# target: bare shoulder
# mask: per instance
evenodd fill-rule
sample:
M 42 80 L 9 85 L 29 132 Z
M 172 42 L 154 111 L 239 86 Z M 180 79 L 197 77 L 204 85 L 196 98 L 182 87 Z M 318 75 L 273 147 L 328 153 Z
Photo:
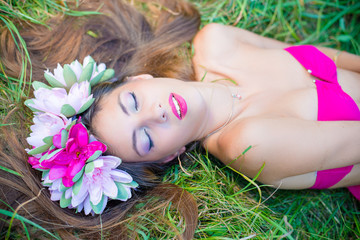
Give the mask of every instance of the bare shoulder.
M 334 121 L 324 122 L 305 120 L 295 118 L 269 117 L 261 116 L 263 117 L 256 117 L 248 118 L 235 122 L 219 134 L 208 150 L 216 156 L 226 164 L 232 163 L 233 167 L 243 172 L 249 176 L 254 176 L 261 168 L 265 164 L 262 174 L 262 178 L 267 180 L 267 182 L 275 182 L 274 176 L 278 179 L 307 173 L 322 170 L 336 168 L 358 164 L 360 160 L 360 151 L 358 147 L 360 143 L 360 136 L 356 133 L 360 131 L 360 121 Z M 242 153 L 250 147 L 252 148 L 243 156 Z
M 228 26 L 215 23 L 211 23 L 202 28 L 195 37 L 194 42 L 195 49 L 197 49 L 202 52 L 202 50 L 209 50 L 209 47 L 211 47 L 210 51 L 205 52 L 212 55 L 222 54 L 225 49 L 232 50 L 234 46 L 241 47 L 254 47 L 264 49 L 282 49 L 291 45 L 289 44 L 265 37 L 254 33 L 247 30 L 231 26 Z
M 246 32 L 248 31 L 237 28 L 213 23 L 205 26 L 195 37 L 193 42 L 194 50 L 193 62 L 196 75 L 198 81 L 203 80 L 205 75 L 206 75 L 205 81 L 212 81 L 225 78 L 232 78 L 229 74 L 229 69 L 236 69 L 240 72 L 242 67 L 245 67 L 241 59 L 245 56 L 254 56 L 254 50 L 259 49 L 256 47 L 248 44 L 240 40 L 239 35 L 242 35 L 238 32 Z
M 230 125 L 222 131 L 208 139 L 206 146 L 211 153 L 220 158 L 223 162 L 227 162 L 237 158 L 247 149 L 255 144 L 256 146 L 259 140 L 258 138 L 259 134 L 266 128 L 267 123 L 263 119 L 256 117 L 252 117 L 235 121 Z M 250 153 L 254 153 L 253 149 Z
M 218 57 L 229 51 L 233 51 L 236 46 L 241 48 L 243 43 L 239 42 L 239 38 L 237 36 L 249 31 L 238 28 L 228 26 L 214 23 L 211 23 L 202 28 L 197 34 L 194 39 L 193 43 L 195 50 L 195 54 L 198 60 L 202 61 L 209 60 L 214 60 Z

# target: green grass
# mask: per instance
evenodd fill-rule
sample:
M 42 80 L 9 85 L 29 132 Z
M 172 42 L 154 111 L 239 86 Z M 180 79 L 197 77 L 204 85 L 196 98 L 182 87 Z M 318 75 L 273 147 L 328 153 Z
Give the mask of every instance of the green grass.
M 276 190 L 269 187 L 251 184 L 240 175 L 227 168 L 214 158 L 200 150 L 190 154 L 191 161 L 184 163 L 184 170 L 179 166 L 172 167 L 167 173 L 163 180 L 180 186 L 190 192 L 197 200 L 199 211 L 199 223 L 195 235 L 195 239 L 330 239 L 360 239 L 360 204 L 345 189 L 331 190 L 314 190 L 292 191 Z M 359 55 L 360 21 L 360 5 L 359 1 L 332 0 L 312 1 L 302 0 L 280 1 L 240 0 L 191 0 L 200 9 L 203 24 L 217 22 L 247 29 L 262 35 L 295 44 L 310 44 L 326 46 L 348 51 Z M 24 1 L 0 1 L 0 14 L 1 26 L 10 28 L 18 40 L 19 49 L 23 51 L 23 65 L 32 64 L 27 55 L 26 48 L 18 35 L 16 24 L 19 19 L 42 24 L 50 17 L 59 12 L 72 15 L 89 14 L 69 11 L 63 1 L 38 0 Z M 138 223 L 129 223 L 129 228 L 135 230 L 141 239 L 174 239 L 177 232 L 182 232 L 183 223 L 181 218 L 171 205 L 164 209 L 139 217 Z M 25 90 L 27 85 L 25 72 L 21 73 L 19 79 L 12 79 L 4 74 L 0 65 L 0 107 L 2 118 L 11 108 L 7 102 L 15 105 L 29 93 Z M 13 215 L 23 221 L 24 229 L 2 229 L 0 239 L 10 233 L 10 238 L 20 239 L 32 233 L 31 228 L 42 230 L 30 222 Z M 0 220 L 4 219 L 4 213 L 0 212 Z M 26 234 L 18 234 L 25 229 Z M 45 238 L 50 236 L 44 233 Z

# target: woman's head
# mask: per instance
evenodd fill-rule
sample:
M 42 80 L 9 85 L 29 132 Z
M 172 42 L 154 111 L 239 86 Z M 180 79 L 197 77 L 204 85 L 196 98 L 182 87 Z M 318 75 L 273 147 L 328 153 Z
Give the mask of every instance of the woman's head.
M 125 76 L 134 76 L 145 72 L 157 77 L 161 76 L 183 79 L 193 79 L 192 69 L 183 58 L 186 48 L 177 48 L 193 38 L 199 27 L 200 19 L 197 10 L 186 2 L 161 0 L 157 1 L 164 6 L 150 24 L 144 15 L 131 6 L 121 1 L 87 1 L 80 5 L 80 10 L 96 11 L 100 9 L 105 14 L 80 17 L 58 17 L 50 20 L 50 28 L 45 27 L 23 24 L 22 36 L 26 42 L 27 48 L 32 64 L 33 79 L 42 80 L 44 70 L 54 68 L 58 62 L 63 65 L 77 59 L 82 59 L 88 55 L 94 56 L 95 61 L 106 63 L 107 67 L 115 69 L 117 79 L 121 79 Z M 25 146 L 24 142 L 19 142 L 22 133 L 14 129 L 7 138 L 3 138 L 1 142 L 1 164 L 20 173 L 22 177 L 10 174 L 0 175 L 0 184 L 7 187 L 6 197 L 2 198 L 7 200 L 7 204 L 15 208 L 18 204 L 30 199 L 36 199 L 23 206 L 24 211 L 20 210 L 20 214 L 36 221 L 49 222 L 49 228 L 57 227 L 66 228 L 58 231 L 63 238 L 68 238 L 75 229 L 76 234 L 90 234 L 101 229 L 107 229 L 113 234 L 120 234 L 124 224 L 120 224 L 127 216 L 127 211 L 142 198 L 145 192 L 136 192 L 130 200 L 117 205 L 106 211 L 99 217 L 88 218 L 71 210 L 67 211 L 61 208 L 58 203 L 51 201 L 48 190 L 41 191 L 42 187 L 40 183 L 41 176 L 30 169 L 25 152 L 20 150 Z M 6 69 L 7 75 L 16 77 L 21 70 L 21 53 L 15 45 L 10 31 L 2 31 L 1 36 L 1 63 Z M 162 164 L 146 163 L 124 163 L 119 166 L 128 171 L 143 188 L 152 187 L 159 182 L 156 173 L 162 170 Z M 188 224 L 195 224 L 185 232 L 186 238 L 191 238 L 196 222 L 196 207 L 193 202 L 176 201 L 181 211 L 188 211 L 184 216 Z M 166 190 L 160 188 L 149 195 L 162 197 L 166 199 L 174 199 L 177 193 L 179 200 L 183 195 L 182 191 L 178 189 Z M 103 88 L 103 99 L 118 88 L 113 88 L 121 83 L 103 83 L 99 88 Z M 95 111 L 95 115 L 101 112 L 101 103 L 99 111 Z M 190 211 L 186 210 L 187 205 L 192 207 Z M 0 208 L 7 208 L 4 204 Z
M 150 162 L 165 163 L 173 159 L 185 151 L 185 146 L 189 143 L 197 139 L 197 133 L 201 126 L 200 116 L 204 113 L 203 100 L 196 87 L 191 83 L 179 80 L 166 78 L 154 78 L 150 75 L 145 74 L 128 78 L 126 82 L 119 85 L 115 84 L 108 84 L 95 90 L 94 93 L 97 100 L 93 107 L 88 113 L 84 115 L 83 119 L 95 136 L 107 145 L 110 153 L 120 157 L 125 162 Z

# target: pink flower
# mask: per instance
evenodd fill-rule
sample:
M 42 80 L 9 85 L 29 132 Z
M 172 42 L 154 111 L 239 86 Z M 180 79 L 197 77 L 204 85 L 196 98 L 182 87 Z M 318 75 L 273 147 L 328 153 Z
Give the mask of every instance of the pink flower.
M 124 171 L 117 169 L 121 162 L 119 158 L 112 156 L 102 156 L 97 159 L 87 164 L 85 169 L 90 169 L 83 176 L 81 188 L 76 194 L 73 191 L 72 196 L 71 205 L 78 208 L 78 212 L 84 207 L 85 212 L 87 215 L 90 211 L 89 207 L 92 205 L 94 206 L 100 204 L 102 210 L 96 214 L 102 213 L 106 205 L 108 198 L 125 201 L 131 197 L 131 188 L 135 188 L 137 185 L 132 185 L 133 181 L 132 177 Z
M 82 113 L 80 112 L 79 112 L 82 106 L 84 105 L 92 99 L 92 93 L 90 96 L 90 83 L 86 81 L 84 81 L 80 83 L 76 83 L 70 88 L 69 93 L 67 99 L 67 103 L 71 105 L 77 113 Z
M 90 82 L 84 81 L 80 83 L 74 83 L 70 89 L 68 94 L 65 88 L 50 88 L 50 89 L 41 87 L 34 91 L 35 98 L 26 101 L 25 104 L 31 108 L 36 112 L 47 112 L 58 116 L 63 115 L 70 117 L 80 113 L 86 110 L 92 104 L 93 100 L 92 94 L 90 94 Z
M 31 134 L 30 132 L 30 137 L 27 138 L 27 142 L 32 146 L 36 148 L 44 145 L 45 144 L 43 140 L 44 138 L 49 136 L 53 136 L 58 133 L 61 129 L 66 127 L 70 122 L 65 116 L 60 116 L 54 115 L 50 113 L 41 113 L 34 116 L 33 120 L 34 124 L 30 128 L 32 132 Z
M 50 89 L 44 88 L 38 88 L 40 89 L 34 91 L 34 94 L 35 98 L 33 99 L 33 103 L 29 103 L 28 105 L 33 108 L 39 111 L 40 112 L 47 112 L 51 113 L 55 115 L 60 115 L 61 113 L 61 107 L 65 104 L 67 103 L 67 93 L 65 89 L 61 88 L 54 88 Z
M 63 68 L 58 62 L 56 70 L 55 68 L 54 70 L 54 74 L 53 74 L 47 69 L 45 72 L 45 76 L 46 74 L 52 77 L 58 81 L 59 86 L 59 88 L 61 84 L 62 86 L 66 87 L 66 83 L 64 79 L 63 72 Z
M 50 169 L 49 176 L 49 180 L 54 180 L 62 177 L 62 182 L 65 187 L 71 187 L 74 183 L 72 180 L 77 173 L 82 170 L 86 162 L 96 151 L 101 151 L 101 153 L 106 152 L 106 147 L 103 143 L 96 141 L 89 143 L 89 136 L 86 128 L 80 123 L 78 123 L 71 127 L 66 145 L 66 147 L 62 149 L 52 157 L 50 159 L 46 159 L 41 162 L 41 167 Z M 61 137 L 54 136 L 54 145 L 58 146 L 62 144 L 57 141 L 61 141 Z

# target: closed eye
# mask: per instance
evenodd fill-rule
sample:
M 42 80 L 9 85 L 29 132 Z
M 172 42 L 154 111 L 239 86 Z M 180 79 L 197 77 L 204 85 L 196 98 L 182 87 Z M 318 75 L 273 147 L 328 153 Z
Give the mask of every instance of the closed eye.
M 149 143 L 149 147 L 148 151 L 152 150 L 150 149 L 153 148 L 154 145 L 152 140 L 149 134 L 146 130 L 145 128 L 144 131 L 147 137 L 148 137 Z
M 138 102 L 136 96 L 134 92 L 130 92 L 131 96 L 133 97 L 134 103 L 134 107 L 137 112 L 138 109 Z

